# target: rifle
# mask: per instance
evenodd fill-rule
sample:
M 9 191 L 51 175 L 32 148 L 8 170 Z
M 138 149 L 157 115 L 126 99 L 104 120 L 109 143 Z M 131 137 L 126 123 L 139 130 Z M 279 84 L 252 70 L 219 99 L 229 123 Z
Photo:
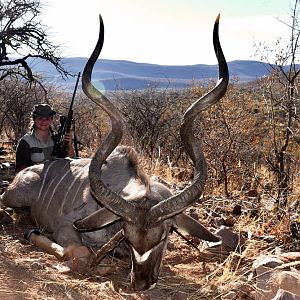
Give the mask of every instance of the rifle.
M 52 155 L 58 158 L 64 158 L 68 156 L 68 142 L 64 140 L 66 134 L 71 132 L 70 131 L 73 120 L 73 105 L 79 80 L 80 76 L 80 71 L 78 74 L 76 83 L 72 98 L 68 112 L 67 118 L 66 116 L 60 116 L 60 124 L 58 132 L 54 139 L 55 143 L 53 148 Z M 78 156 L 77 141 L 75 147 L 76 156 Z M 75 138 L 74 141 L 75 143 Z

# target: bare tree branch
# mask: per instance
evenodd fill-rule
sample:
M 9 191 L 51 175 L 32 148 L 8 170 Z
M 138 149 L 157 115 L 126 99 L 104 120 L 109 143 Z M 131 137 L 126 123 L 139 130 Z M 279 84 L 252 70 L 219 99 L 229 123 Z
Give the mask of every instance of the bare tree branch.
M 30 59 L 37 58 L 47 61 L 54 66 L 63 78 L 72 75 L 64 67 L 61 60 L 59 46 L 54 45 L 48 38 L 48 29 L 39 19 L 42 10 L 42 6 L 39 0 L 2 0 L 0 4 L 0 80 L 7 77 L 19 75 L 32 82 L 37 79 L 30 66 Z

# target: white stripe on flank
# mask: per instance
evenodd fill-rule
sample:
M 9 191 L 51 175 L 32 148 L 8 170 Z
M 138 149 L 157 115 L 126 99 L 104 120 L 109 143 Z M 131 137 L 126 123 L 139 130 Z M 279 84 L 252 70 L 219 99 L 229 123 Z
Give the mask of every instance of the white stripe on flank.
M 79 170 L 81 171 L 76 174 L 74 174 L 74 179 L 70 185 L 69 186 L 62 202 L 60 206 L 60 208 L 58 212 L 60 216 L 63 214 L 63 209 L 66 202 L 67 198 L 69 194 L 72 190 L 73 186 L 77 180 L 79 180 L 81 181 L 79 185 L 77 185 L 77 189 L 75 193 L 73 193 L 72 197 L 73 199 L 72 204 L 76 198 L 76 197 L 78 193 L 81 189 L 82 186 L 85 182 L 86 181 L 81 179 L 83 178 L 80 178 L 80 174 L 81 175 L 85 172 L 88 167 L 89 169 L 89 164 L 85 166 L 83 166 L 85 167 Z
M 151 253 L 153 250 L 153 248 L 152 248 L 143 254 L 141 255 L 132 247 L 133 252 L 137 263 L 142 263 L 146 261 L 149 257 Z
M 51 162 L 46 170 L 45 170 L 43 179 L 41 187 L 38 195 L 38 199 L 40 198 L 42 191 L 44 187 L 45 182 L 48 172 L 50 168 L 55 162 L 54 160 L 53 162 Z
M 47 211 L 50 205 L 54 195 L 58 187 L 63 180 L 71 171 L 71 169 L 69 169 L 61 178 L 56 185 L 52 191 L 52 193 L 48 201 L 47 208 L 46 206 L 46 211 Z
M 47 201 L 47 198 L 46 197 L 50 189 L 51 192 L 51 187 L 54 182 L 55 182 L 55 178 L 53 178 L 48 184 L 46 187 L 47 187 L 42 198 L 41 200 L 40 198 L 40 202 L 39 200 L 41 206 L 44 207 L 45 198 Z
M 82 179 L 79 185 L 78 184 L 76 191 L 73 195 L 72 205 L 76 200 L 77 195 L 82 189 L 82 184 L 83 186 L 86 182 L 83 180 Z M 85 198 L 83 194 L 82 197 L 83 200 Z
M 46 201 L 47 209 L 49 206 L 49 202 L 47 201 L 48 197 L 47 196 L 49 191 L 51 192 L 54 187 L 52 187 L 53 183 L 55 183 L 56 179 L 56 176 L 53 178 L 52 179 L 47 186 L 47 188 L 42 199 L 40 199 L 40 202 L 39 200 L 41 206 L 44 207 L 45 207 L 45 203 L 44 203 L 46 199 L 47 203 Z M 65 169 L 68 164 L 68 162 L 65 162 L 65 164 L 62 169 L 63 170 Z M 51 163 L 51 167 L 54 165 L 52 164 L 58 161 L 53 161 L 55 162 Z M 55 164 L 54 167 L 56 167 Z M 47 172 L 48 174 L 48 169 Z M 46 176 L 45 179 L 46 181 Z
M 77 186 L 77 189 L 75 193 L 73 193 L 73 198 L 72 205 L 73 203 L 74 202 L 79 191 L 81 191 L 82 187 L 83 184 L 87 183 L 86 180 L 88 181 L 88 173 L 85 178 L 85 180 L 80 179 L 82 180 L 81 181 L 80 185 Z M 90 164 L 88 164 L 81 170 L 83 171 L 79 173 L 80 175 L 89 170 Z M 89 184 L 86 185 L 89 186 Z

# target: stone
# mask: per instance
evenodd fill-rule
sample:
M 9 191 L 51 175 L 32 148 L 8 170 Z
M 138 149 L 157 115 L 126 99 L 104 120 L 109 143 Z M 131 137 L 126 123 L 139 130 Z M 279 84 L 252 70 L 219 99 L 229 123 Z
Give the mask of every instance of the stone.
M 216 217 L 214 220 L 215 225 L 220 226 L 224 226 L 225 224 L 225 220 L 221 217 Z
M 292 293 L 296 295 L 300 295 L 300 272 L 296 271 L 282 271 L 276 275 L 276 272 L 272 278 L 272 280 L 275 284 L 275 286 L 277 286 L 281 289 L 288 292 Z
M 224 220 L 225 224 L 223 224 L 227 227 L 233 227 L 235 225 L 236 221 L 231 217 L 226 217 Z
M 286 253 L 280 253 L 278 256 L 278 258 L 285 262 L 300 261 L 300 252 L 288 252 Z
M 300 296 L 294 294 L 284 290 L 280 289 L 277 292 L 277 293 L 274 298 L 270 299 L 273 300 L 300 300 Z
M 228 228 L 223 226 L 221 226 L 221 228 L 214 233 L 222 238 L 222 243 L 220 246 L 222 251 L 233 251 L 238 250 L 238 248 L 242 247 L 245 242 L 243 237 L 234 232 Z
M 270 256 L 259 256 L 254 262 L 252 266 L 252 269 L 256 271 L 262 266 L 264 267 L 273 268 L 277 267 L 283 264 L 283 261 L 276 257 Z
M 242 211 L 242 206 L 240 205 L 235 205 L 233 208 L 232 213 L 235 215 L 241 215 Z
M 250 190 L 247 192 L 247 196 L 251 198 L 255 198 L 258 197 L 258 192 L 255 190 Z
M 262 256 L 256 260 L 253 264 L 253 274 L 256 281 L 256 300 L 270 300 L 274 299 L 277 295 L 279 289 L 296 295 L 300 295 L 300 272 L 296 270 L 292 270 L 289 266 L 285 266 L 283 261 L 277 257 L 269 256 Z M 280 299 L 283 300 L 289 300 L 289 298 L 281 298 L 278 296 L 276 300 Z M 294 257 L 298 258 L 298 256 L 294 253 Z M 280 254 L 279 257 L 283 257 L 283 254 Z M 293 258 L 293 255 L 289 256 Z

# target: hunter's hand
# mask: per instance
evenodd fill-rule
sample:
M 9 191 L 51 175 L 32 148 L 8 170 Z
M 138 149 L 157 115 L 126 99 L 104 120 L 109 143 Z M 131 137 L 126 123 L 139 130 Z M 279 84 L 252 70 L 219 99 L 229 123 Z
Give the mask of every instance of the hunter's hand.
M 66 133 L 64 137 L 64 141 L 68 143 L 69 146 L 72 145 L 73 137 L 72 139 L 73 134 L 71 131 L 70 133 Z

